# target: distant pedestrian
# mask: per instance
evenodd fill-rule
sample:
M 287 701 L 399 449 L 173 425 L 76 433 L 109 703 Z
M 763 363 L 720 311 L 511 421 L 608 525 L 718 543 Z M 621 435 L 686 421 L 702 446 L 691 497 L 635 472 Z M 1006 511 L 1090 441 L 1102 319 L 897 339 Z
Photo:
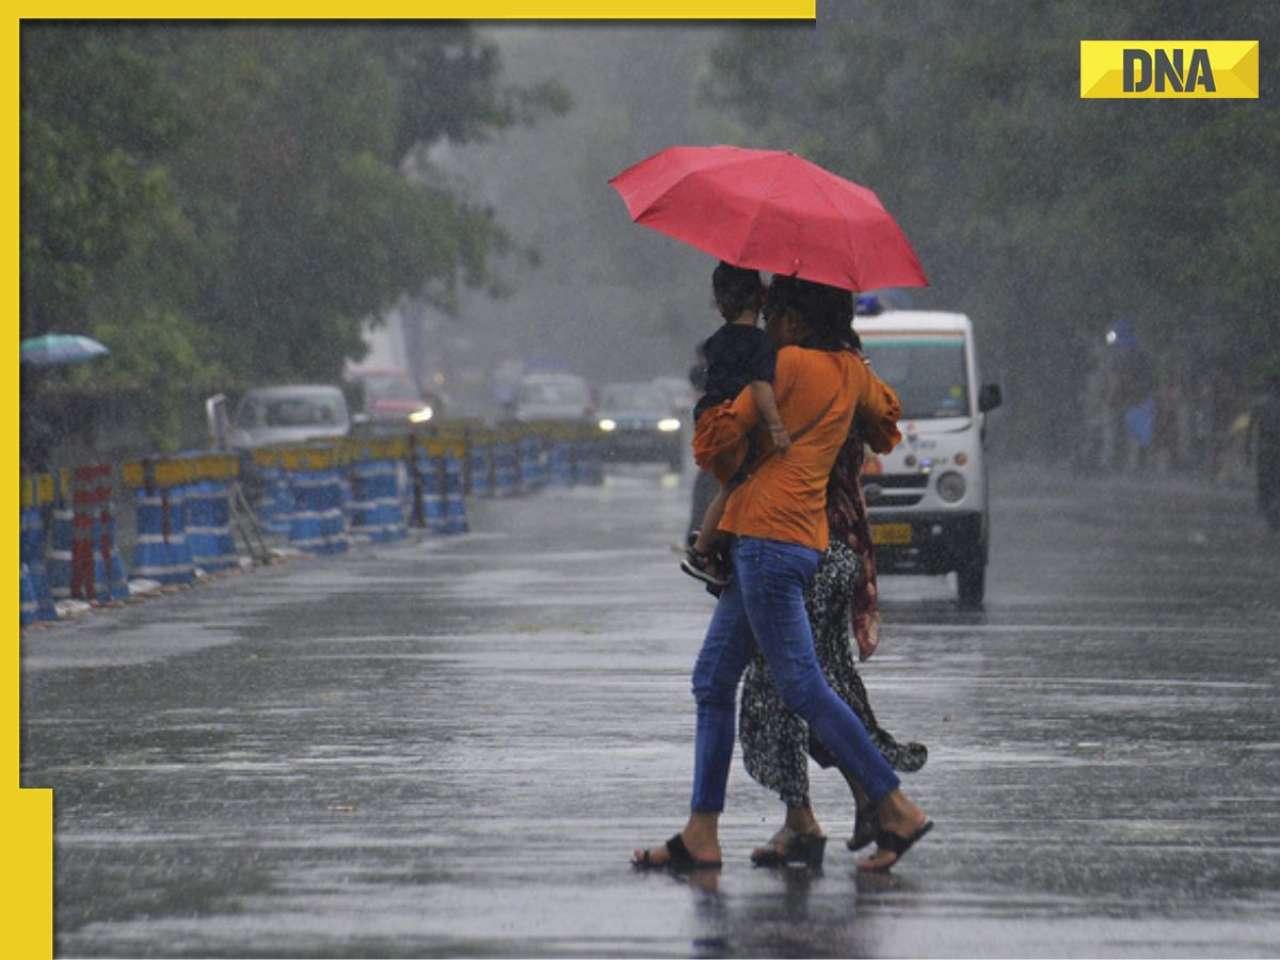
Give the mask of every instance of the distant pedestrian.
M 1273 531 L 1280 531 L 1280 373 L 1272 373 L 1265 379 L 1263 391 L 1253 405 L 1251 437 L 1256 469 L 1258 503 L 1265 519 Z
M 775 349 L 766 334 L 757 325 L 765 290 L 758 272 L 722 262 L 714 269 L 712 281 L 714 305 L 723 319 L 723 326 L 704 343 L 702 348 L 705 358 L 705 389 L 694 410 L 695 427 L 709 411 L 732 403 L 743 390 L 749 388 L 775 447 L 783 451 L 790 445 L 790 438 L 780 418 L 772 386 L 775 370 Z M 716 587 L 722 587 L 727 581 L 724 561 L 717 553 L 724 540 L 717 533 L 728 492 L 739 478 L 733 477 L 724 484 L 708 506 L 681 566 L 685 572 Z M 753 446 L 743 460 L 751 460 L 755 451 Z

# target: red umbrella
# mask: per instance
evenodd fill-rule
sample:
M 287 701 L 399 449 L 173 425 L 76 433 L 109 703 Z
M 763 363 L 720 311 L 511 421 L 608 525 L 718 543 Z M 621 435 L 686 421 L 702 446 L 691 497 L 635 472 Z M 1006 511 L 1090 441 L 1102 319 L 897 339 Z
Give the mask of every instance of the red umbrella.
M 839 177 L 790 152 L 755 150 L 724 146 L 702 147 L 677 146 L 668 148 L 618 174 L 609 181 L 623 199 L 633 220 L 687 243 L 722 260 L 741 266 L 802 278 L 856 291 L 888 287 L 917 287 L 929 285 L 919 261 L 897 224 L 870 189 Z

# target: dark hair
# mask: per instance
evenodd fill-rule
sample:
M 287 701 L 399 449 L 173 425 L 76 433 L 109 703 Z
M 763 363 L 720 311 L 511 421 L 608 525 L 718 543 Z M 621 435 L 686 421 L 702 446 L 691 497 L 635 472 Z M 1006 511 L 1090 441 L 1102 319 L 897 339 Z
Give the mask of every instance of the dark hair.
M 790 309 L 794 310 L 808 329 L 808 334 L 799 345 L 810 348 L 832 351 L 861 349 L 861 341 L 852 326 L 854 313 L 852 293 L 847 290 L 789 276 L 775 276 L 769 287 L 763 308 L 766 318 Z
M 735 320 L 747 309 L 758 309 L 763 299 L 765 289 L 758 271 L 740 267 L 721 261 L 713 272 L 712 285 L 715 305 L 723 318 L 727 321 Z

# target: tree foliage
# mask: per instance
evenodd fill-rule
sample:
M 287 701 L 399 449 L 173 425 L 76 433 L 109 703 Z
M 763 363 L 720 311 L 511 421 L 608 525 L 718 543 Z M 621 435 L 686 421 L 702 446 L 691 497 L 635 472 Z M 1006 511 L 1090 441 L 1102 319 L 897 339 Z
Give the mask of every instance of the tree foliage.
M 495 216 L 445 184 L 426 161 L 426 147 L 442 138 L 466 142 L 567 107 L 567 95 L 555 84 L 516 90 L 500 84 L 498 54 L 467 27 L 27 24 L 22 31 L 22 336 L 57 330 L 95 334 L 113 350 L 110 361 L 75 376 L 104 390 L 137 390 L 152 403 L 151 439 L 170 446 L 184 438 L 165 409 L 197 392 L 270 380 L 331 380 L 364 349 L 360 326 L 404 294 L 423 295 L 448 309 L 460 285 L 491 285 L 490 262 L 510 245 Z
M 1145 345 L 1169 368 L 1194 359 L 1234 369 L 1244 379 L 1280 362 L 1280 341 L 1269 296 L 1280 276 L 1280 199 L 1273 174 L 1280 138 L 1280 111 L 1267 101 L 1086 101 L 1078 98 L 1079 40 L 1112 37 L 1260 38 L 1264 50 L 1280 38 L 1280 8 L 1242 0 L 1217 4 L 1147 0 L 1121 5 L 990 0 L 975 4 L 894 3 L 821 3 L 818 28 L 757 28 L 737 32 L 716 50 L 706 95 L 744 121 L 752 143 L 792 148 L 831 169 L 875 188 L 916 246 L 935 289 L 918 298 L 923 304 L 967 310 L 976 318 L 986 354 L 994 360 L 1014 401 L 1008 413 L 1023 436 L 1043 438 L 1048 452 L 1070 442 L 1084 371 L 1107 324 L 1122 316 L 1135 321 Z M 1262 90 L 1273 90 L 1278 76 L 1274 59 L 1263 57 Z M 1058 404 L 1016 404 L 1019 397 L 1057 397 Z

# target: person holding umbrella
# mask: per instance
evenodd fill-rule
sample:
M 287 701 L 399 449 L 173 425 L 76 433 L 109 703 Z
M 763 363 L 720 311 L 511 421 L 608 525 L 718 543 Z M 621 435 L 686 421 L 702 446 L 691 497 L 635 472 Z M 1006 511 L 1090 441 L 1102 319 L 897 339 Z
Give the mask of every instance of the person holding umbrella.
M 886 453 L 899 441 L 897 397 L 864 364 L 852 344 L 853 301 L 849 291 L 790 277 L 776 277 L 763 306 L 769 334 L 779 346 L 775 382 L 779 411 L 793 442 L 785 458 L 765 454 L 747 478 L 729 494 L 720 527 L 737 536 L 730 551 L 734 575 L 720 597 L 693 672 L 697 725 L 691 814 L 683 829 L 661 846 L 634 851 L 635 866 L 680 869 L 717 868 L 722 863 L 718 832 L 735 738 L 735 702 L 738 683 L 758 646 L 781 696 L 860 785 L 877 816 L 876 853 L 859 865 L 865 871 L 887 871 L 932 828 L 932 820 L 909 798 L 855 713 L 829 687 L 818 664 L 803 594 L 829 541 L 825 497 L 828 478 L 855 419 L 871 449 Z M 700 465 L 725 463 L 727 450 L 741 446 L 762 418 L 751 391 L 743 391 L 732 405 L 709 412 L 713 420 L 699 435 L 694 454 Z
M 899 441 L 897 396 L 871 372 L 853 347 L 851 290 L 928 285 L 925 275 L 905 236 L 873 192 L 787 151 L 682 146 L 665 149 L 610 179 L 634 220 L 733 264 L 775 273 L 763 308 L 769 335 L 779 347 L 773 384 L 777 405 L 791 444 L 785 456 L 773 456 L 769 438 L 746 479 L 729 494 L 719 528 L 737 536 L 729 553 L 734 575 L 721 594 L 692 675 L 698 716 L 690 819 L 665 845 L 634 852 L 637 867 L 719 868 L 721 861 L 718 827 L 733 750 L 736 686 L 758 646 L 784 703 L 799 716 L 861 787 L 876 818 L 877 853 L 860 864 L 864 870 L 887 871 L 932 828 L 932 821 L 906 794 L 854 711 L 829 688 L 817 662 L 803 594 L 827 545 L 826 486 L 837 456 L 854 422 L 871 449 L 886 453 Z M 722 471 L 736 460 L 762 415 L 751 390 L 743 390 L 731 405 L 709 411 L 695 438 L 695 459 Z

